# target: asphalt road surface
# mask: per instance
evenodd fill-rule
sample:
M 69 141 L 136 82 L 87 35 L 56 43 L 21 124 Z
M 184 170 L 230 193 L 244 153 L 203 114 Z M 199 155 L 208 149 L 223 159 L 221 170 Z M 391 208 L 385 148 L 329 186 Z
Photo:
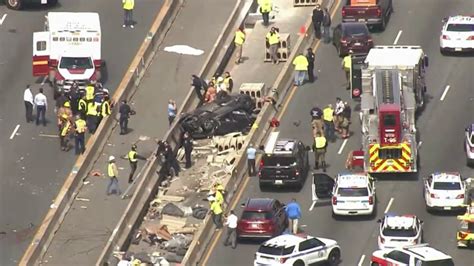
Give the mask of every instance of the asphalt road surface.
M 121 8 L 121 1 L 105 0 L 100 1 L 80 0 L 62 0 L 57 7 L 49 9 L 34 9 L 22 11 L 11 11 L 1 4 L 0 9 L 0 154 L 0 265 L 14 265 L 29 243 L 36 229 L 69 172 L 76 158 L 71 151 L 67 153 L 61 152 L 59 148 L 59 140 L 53 136 L 57 133 L 53 111 L 54 102 L 48 85 L 44 84 L 50 107 L 46 115 L 49 120 L 47 127 L 26 124 L 23 103 L 23 91 L 27 83 L 32 85 L 33 93 L 37 92 L 43 80 L 32 77 L 31 60 L 32 52 L 32 32 L 43 30 L 44 16 L 49 11 L 83 11 L 98 12 L 101 16 L 101 23 L 103 39 L 102 52 L 103 59 L 107 62 L 108 79 L 105 85 L 113 92 L 140 46 L 163 1 L 157 0 L 144 0 L 136 3 L 134 14 L 137 22 L 135 29 L 122 29 L 123 12 Z
M 238 206 L 248 197 L 266 197 L 275 198 L 285 203 L 294 198 L 301 204 L 303 216 L 300 222 L 302 230 L 311 235 L 325 237 L 337 240 L 342 248 L 342 265 L 368 265 L 371 255 L 377 248 L 378 225 L 376 221 L 387 211 L 403 214 L 416 214 L 424 221 L 424 238 L 426 242 L 452 256 L 456 265 L 471 265 L 474 258 L 472 250 L 456 249 L 456 230 L 458 223 L 455 214 L 431 214 L 426 212 L 422 192 L 422 178 L 435 171 L 458 171 L 467 176 L 474 176 L 474 170 L 466 166 L 463 148 L 463 134 L 465 126 L 474 121 L 473 58 L 468 56 L 444 57 L 439 52 L 439 36 L 442 18 L 460 13 L 471 15 L 474 11 L 474 3 L 470 0 L 449 1 L 435 0 L 414 1 L 394 1 L 395 11 L 384 33 L 374 33 L 375 43 L 381 45 L 392 45 L 397 38 L 398 44 L 421 45 L 430 58 L 430 66 L 428 70 L 428 96 L 426 108 L 417 121 L 417 126 L 420 133 L 420 171 L 416 177 L 404 179 L 394 175 L 388 178 L 380 179 L 377 183 L 377 215 L 371 218 L 359 218 L 337 219 L 332 218 L 330 204 L 325 206 L 317 205 L 311 212 L 311 179 L 308 178 L 303 189 L 297 193 L 281 191 L 261 192 L 258 186 L 258 179 L 251 178 L 240 199 Z M 328 173 L 332 176 L 343 170 L 347 152 L 360 147 L 361 139 L 357 103 L 351 100 L 349 93 L 343 88 L 345 80 L 335 49 L 330 45 L 320 45 L 316 55 L 316 65 L 318 80 L 313 84 L 304 85 L 297 90 L 282 118 L 279 136 L 299 138 L 308 145 L 312 144 L 309 111 L 316 104 L 322 107 L 329 103 L 334 103 L 336 97 L 340 97 L 352 104 L 353 114 L 351 130 L 354 134 L 342 148 L 342 139 L 330 144 L 326 159 L 329 165 Z M 206 265 L 251 265 L 259 243 L 240 243 L 236 250 L 224 247 L 220 238 Z M 333 21 L 333 26 L 341 20 L 339 11 Z M 449 84 L 450 88 L 441 101 L 443 93 Z M 294 121 L 302 121 L 299 126 L 294 126 Z M 236 208 L 239 214 L 242 209 Z

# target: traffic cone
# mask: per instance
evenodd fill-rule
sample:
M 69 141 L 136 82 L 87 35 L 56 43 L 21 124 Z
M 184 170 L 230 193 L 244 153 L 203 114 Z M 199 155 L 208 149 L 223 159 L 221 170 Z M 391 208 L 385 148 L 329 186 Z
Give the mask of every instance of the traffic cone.
M 299 34 L 304 35 L 306 35 L 306 28 L 304 25 L 300 27 Z

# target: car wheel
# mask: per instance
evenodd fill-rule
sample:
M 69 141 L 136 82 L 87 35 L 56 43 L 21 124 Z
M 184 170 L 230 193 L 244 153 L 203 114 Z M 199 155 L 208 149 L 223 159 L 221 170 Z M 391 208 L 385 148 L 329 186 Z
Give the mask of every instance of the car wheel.
M 305 265 L 304 261 L 300 260 L 296 261 L 294 264 L 293 262 L 293 266 L 305 266 Z
M 328 257 L 328 263 L 330 266 L 334 266 L 338 265 L 340 261 L 340 257 L 341 255 L 340 250 L 336 248 L 331 251 Z
M 6 4 L 8 8 L 16 10 L 20 10 L 22 7 L 22 1 L 20 0 L 7 0 L 6 3 Z
M 440 49 L 440 53 L 443 55 L 447 55 L 447 51 L 445 49 L 441 48 Z
M 383 17 L 382 22 L 379 27 L 381 31 L 384 31 L 386 27 L 386 18 L 384 18 Z

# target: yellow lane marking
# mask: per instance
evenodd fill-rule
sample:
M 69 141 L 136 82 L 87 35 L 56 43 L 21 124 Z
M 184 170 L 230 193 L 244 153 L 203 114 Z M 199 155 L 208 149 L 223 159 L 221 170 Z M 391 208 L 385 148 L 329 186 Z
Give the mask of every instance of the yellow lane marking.
M 203 260 L 201 265 L 206 266 L 209 259 L 221 237 L 225 227 L 217 232 L 217 235 L 213 239 L 209 247 L 206 252 Z M 235 196 L 233 201 L 230 205 L 230 210 L 236 209 L 235 208 L 247 186 L 250 179 L 249 175 L 245 175 L 243 183 Z M 293 86 L 282 108 L 277 116 L 277 119 L 280 120 L 285 113 L 296 91 L 297 86 Z M 339 7 L 341 1 L 337 0 L 336 5 L 331 13 L 331 17 L 333 18 L 335 14 Z M 315 52 L 319 47 L 321 42 L 318 40 L 313 49 Z M 272 133 L 277 128 L 272 128 Z M 260 154 L 256 161 L 260 159 L 261 155 Z

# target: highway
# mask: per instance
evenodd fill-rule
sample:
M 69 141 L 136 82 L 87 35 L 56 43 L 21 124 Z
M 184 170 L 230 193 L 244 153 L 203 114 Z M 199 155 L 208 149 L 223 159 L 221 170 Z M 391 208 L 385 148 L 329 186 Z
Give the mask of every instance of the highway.
M 22 11 L 11 11 L 1 4 L 0 9 L 0 88 L 0 259 L 0 265 L 15 265 L 31 239 L 36 229 L 69 172 L 76 158 L 71 151 L 65 153 L 60 151 L 58 138 L 50 136 L 56 134 L 55 118 L 53 112 L 54 101 L 48 85 L 44 84 L 51 108 L 46 112 L 50 123 L 45 127 L 26 123 L 23 104 L 23 91 L 27 83 L 32 85 L 33 93 L 37 93 L 43 79 L 37 80 L 31 75 L 32 33 L 43 29 L 44 17 L 48 11 L 85 11 L 98 12 L 101 16 L 101 23 L 103 39 L 102 56 L 107 62 L 108 80 L 105 85 L 113 92 L 143 40 L 163 1 L 149 0 L 137 1 L 134 13 L 137 24 L 134 30 L 121 28 L 123 12 L 120 1 L 104 0 L 100 1 L 80 0 L 61 0 L 59 6 L 49 9 L 33 9 Z
M 303 231 L 311 235 L 336 239 L 342 248 L 342 265 L 368 265 L 372 252 L 377 249 L 378 224 L 376 220 L 386 211 L 402 214 L 416 214 L 424 221 L 424 238 L 426 242 L 452 256 L 456 265 L 472 265 L 473 255 L 471 250 L 456 249 L 455 233 L 458 224 L 455 214 L 430 214 L 426 212 L 422 192 L 422 179 L 434 171 L 458 171 L 467 176 L 474 176 L 474 171 L 466 166 L 463 148 L 463 133 L 466 125 L 474 121 L 474 91 L 472 87 L 474 62 L 472 57 L 461 56 L 445 57 L 439 53 L 439 36 L 442 18 L 459 13 L 470 14 L 474 13 L 474 6 L 471 0 L 446 1 L 440 0 L 426 0 L 416 1 L 394 1 L 394 12 L 385 32 L 373 34 L 376 44 L 383 45 L 399 44 L 420 45 L 430 58 L 430 66 L 428 70 L 428 93 L 427 106 L 416 123 L 420 134 L 420 170 L 418 176 L 401 178 L 395 175 L 380 179 L 377 183 L 377 215 L 371 218 L 358 218 L 336 219 L 332 218 L 330 205 L 317 205 L 311 212 L 311 179 L 308 178 L 303 189 L 298 192 L 277 191 L 261 193 L 256 178 L 245 178 L 243 192 L 233 206 L 239 215 L 241 212 L 240 203 L 250 197 L 266 197 L 275 198 L 285 203 L 294 198 L 301 204 L 303 215 L 300 225 Z M 329 165 L 328 174 L 333 176 L 344 169 L 344 164 L 348 151 L 360 148 L 361 138 L 357 102 L 351 101 L 349 92 L 344 89 L 345 78 L 335 48 L 330 45 L 320 44 L 316 54 L 316 67 L 318 79 L 314 84 L 308 84 L 296 89 L 289 100 L 288 108 L 283 108 L 280 136 L 300 139 L 309 146 L 312 142 L 309 111 L 315 105 L 322 107 L 339 97 L 351 103 L 353 111 L 351 130 L 353 134 L 344 146 L 341 138 L 330 144 L 326 158 Z M 219 234 L 220 238 L 213 242 L 209 257 L 204 265 L 214 266 L 223 265 L 251 265 L 259 243 L 251 242 L 239 243 L 236 250 L 223 246 L 223 234 Z M 333 27 L 341 21 L 340 10 L 333 19 Z M 301 121 L 300 126 L 295 126 L 295 121 Z M 450 89 L 443 93 L 449 84 Z M 311 161 L 315 158 L 310 154 Z

